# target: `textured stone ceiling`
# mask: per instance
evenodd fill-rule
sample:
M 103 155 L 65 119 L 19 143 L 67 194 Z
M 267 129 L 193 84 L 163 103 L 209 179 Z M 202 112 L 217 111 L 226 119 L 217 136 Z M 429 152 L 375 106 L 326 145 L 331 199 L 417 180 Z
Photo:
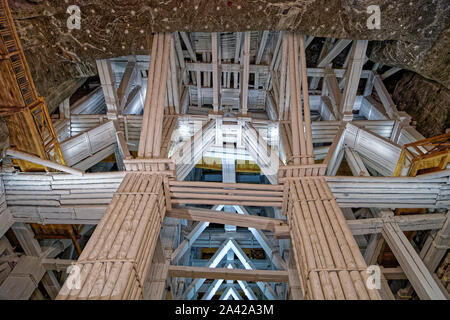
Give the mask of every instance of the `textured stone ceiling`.
M 375 61 L 411 70 L 436 81 L 448 88 L 450 71 L 448 53 L 450 48 L 448 15 L 450 8 L 447 0 L 375 0 L 371 1 L 353 0 L 304 0 L 300 1 L 202 0 L 167 1 L 143 0 L 47 0 L 9 0 L 10 5 L 27 58 L 38 90 L 53 105 L 65 94 L 55 94 L 64 89 L 66 94 L 76 89 L 80 82 L 73 79 L 96 75 L 95 59 L 135 54 L 148 54 L 150 32 L 198 31 L 293 30 L 318 37 L 328 37 L 375 40 L 370 58 Z M 381 29 L 368 30 L 366 22 L 370 15 L 367 11 L 367 5 L 379 5 L 381 12 Z M 71 4 L 81 8 L 81 30 L 71 30 L 67 29 L 67 20 L 70 15 L 66 11 Z

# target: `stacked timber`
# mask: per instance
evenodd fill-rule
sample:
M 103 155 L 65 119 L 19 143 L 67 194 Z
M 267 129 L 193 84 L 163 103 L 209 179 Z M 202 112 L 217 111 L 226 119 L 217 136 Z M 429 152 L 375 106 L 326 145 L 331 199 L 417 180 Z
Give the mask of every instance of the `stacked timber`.
M 171 204 L 196 204 L 219 205 L 257 206 L 268 206 L 281 207 L 283 200 L 283 193 L 284 187 L 280 185 L 250 184 L 238 183 L 224 183 L 202 182 L 178 181 L 169 181 Z
M 125 172 L 94 173 L 88 173 L 83 176 L 57 173 L 5 173 L 1 174 L 4 182 L 6 203 L 15 221 L 46 224 L 97 224 L 103 215 L 109 203 L 124 177 Z M 450 202 L 450 189 L 449 170 L 440 173 L 448 176 L 425 178 L 421 176 L 413 177 L 325 177 L 339 205 L 345 207 L 416 208 L 447 208 Z M 280 182 L 286 182 L 294 178 L 282 178 Z
M 158 237 L 165 215 L 167 205 L 163 187 L 164 176 L 159 174 L 137 173 L 128 173 L 113 198 L 104 216 L 88 242 L 75 266 L 79 268 L 80 274 L 81 287 L 77 288 L 71 286 L 70 278 L 63 286 L 57 298 L 61 300 L 68 299 L 142 299 L 145 280 L 150 268 Z
M 310 168 L 309 166 L 314 164 L 313 143 L 311 121 L 311 113 L 308 88 L 304 39 L 303 35 L 288 33 L 284 35 L 283 44 L 283 52 L 287 49 L 286 63 L 288 67 L 287 72 L 287 88 L 290 94 L 289 110 L 290 114 L 290 128 L 283 126 L 282 137 L 285 147 L 288 151 L 290 156 L 286 161 L 288 165 L 280 168 L 279 176 L 284 177 L 310 176 L 313 175 L 324 174 L 323 168 Z M 288 129 L 290 129 L 291 135 L 289 135 Z
M 423 208 L 446 208 L 450 203 L 450 170 L 440 171 L 440 176 L 436 177 L 421 177 L 423 176 L 412 177 L 326 177 L 326 180 L 338 202 L 341 207 L 364 207 L 387 208 L 416 208 L 420 206 Z
M 15 221 L 46 224 L 72 223 L 79 224 L 97 224 L 103 215 L 114 194 L 123 180 L 125 172 L 109 172 L 107 173 L 95 173 L 78 176 L 67 174 L 51 173 L 3 173 L 2 177 L 5 187 L 6 203 Z
M 364 299 L 379 300 L 380 296 L 377 290 L 371 290 L 366 287 L 367 276 L 367 266 L 356 242 L 332 193 L 323 177 L 304 177 L 288 181 L 289 191 L 288 218 L 291 229 L 291 236 L 296 265 L 300 280 L 303 297 L 313 300 L 338 300 L 345 299 L 349 300 Z
M 174 49 L 172 43 L 172 36 L 168 33 L 158 33 L 154 35 L 152 47 L 151 58 L 148 79 L 148 83 L 144 111 L 142 129 L 139 143 L 138 158 L 160 158 L 162 139 L 162 131 L 164 111 L 164 102 L 166 97 L 168 73 L 169 69 L 169 57 Z

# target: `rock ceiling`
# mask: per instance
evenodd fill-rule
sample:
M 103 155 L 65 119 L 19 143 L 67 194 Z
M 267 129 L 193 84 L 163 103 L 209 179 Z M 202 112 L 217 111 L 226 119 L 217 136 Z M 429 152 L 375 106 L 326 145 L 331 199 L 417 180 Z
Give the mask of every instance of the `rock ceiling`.
M 51 107 L 78 88 L 81 78 L 96 74 L 95 59 L 135 54 L 148 54 L 150 32 L 198 31 L 293 30 L 317 37 L 329 37 L 373 40 L 370 60 L 411 70 L 440 83 L 446 88 L 450 87 L 448 53 L 450 48 L 448 15 L 450 8 L 447 0 L 397 0 L 373 0 L 370 4 L 379 5 L 381 13 L 381 28 L 370 30 L 366 25 L 370 15 L 367 11 L 368 2 L 361 0 L 343 0 L 339 1 L 319 0 L 278 1 L 274 0 L 259 1 L 239 0 L 186 0 L 182 1 L 168 0 L 163 1 L 147 0 L 47 0 L 9 0 L 10 5 L 27 58 L 39 93 L 45 97 Z M 67 21 L 70 15 L 66 9 L 73 4 L 79 6 L 81 13 L 81 29 L 68 30 Z

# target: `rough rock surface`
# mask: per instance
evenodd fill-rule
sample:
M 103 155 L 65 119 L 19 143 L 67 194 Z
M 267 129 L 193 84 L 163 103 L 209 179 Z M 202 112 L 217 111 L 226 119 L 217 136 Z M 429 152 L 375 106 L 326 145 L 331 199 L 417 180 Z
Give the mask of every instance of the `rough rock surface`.
M 449 85 L 448 74 L 448 18 L 449 6 L 447 0 L 374 0 L 369 2 L 364 0 L 299 0 L 295 1 L 271 0 L 186 0 L 182 1 L 168 0 L 79 0 L 75 1 L 63 0 L 10 0 L 9 2 L 28 61 L 39 92 L 48 100 L 49 95 L 70 79 L 91 76 L 96 73 L 95 59 L 134 54 L 148 54 L 149 32 L 160 31 L 236 31 L 272 29 L 281 30 L 293 30 L 316 36 L 376 40 L 380 41 L 371 57 L 376 61 L 416 71 L 447 86 Z M 70 5 L 78 5 L 81 11 L 81 29 L 68 30 L 67 23 L 70 13 L 66 12 Z M 372 14 L 367 12 L 368 5 L 379 5 L 381 13 L 381 29 L 369 30 L 366 22 Z
M 0 160 L 2 159 L 4 154 L 5 154 L 6 149 L 9 148 L 10 144 L 8 127 L 7 126 L 6 122 L 2 119 L 0 119 Z
M 399 110 L 407 112 L 417 124 L 416 129 L 426 137 L 430 137 L 445 133 L 445 129 L 450 127 L 450 90 L 437 83 L 412 72 L 405 72 L 404 74 L 396 84 L 392 97 Z

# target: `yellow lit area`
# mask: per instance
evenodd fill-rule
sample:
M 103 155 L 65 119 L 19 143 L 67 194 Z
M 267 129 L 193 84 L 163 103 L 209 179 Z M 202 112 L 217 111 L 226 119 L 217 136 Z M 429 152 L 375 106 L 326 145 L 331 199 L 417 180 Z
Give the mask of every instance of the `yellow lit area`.
M 202 159 L 196 167 L 197 168 L 212 170 L 221 171 L 222 169 L 222 159 L 214 157 L 203 157 Z M 260 173 L 260 168 L 255 162 L 247 160 L 236 160 L 236 172 L 245 173 Z

